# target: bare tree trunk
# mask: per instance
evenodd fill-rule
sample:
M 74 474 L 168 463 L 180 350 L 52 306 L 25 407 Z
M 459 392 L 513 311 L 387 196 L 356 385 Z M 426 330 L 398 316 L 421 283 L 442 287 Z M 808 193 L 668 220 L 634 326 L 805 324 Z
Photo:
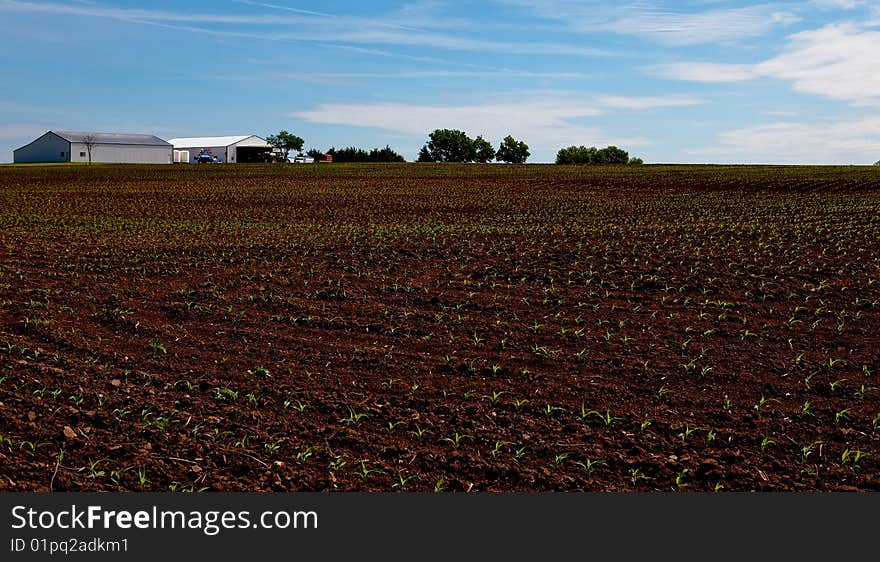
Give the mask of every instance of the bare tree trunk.
M 87 150 L 88 158 L 88 164 L 91 165 L 92 161 L 92 149 L 96 143 L 96 139 L 93 134 L 89 133 L 83 137 L 83 142 Z

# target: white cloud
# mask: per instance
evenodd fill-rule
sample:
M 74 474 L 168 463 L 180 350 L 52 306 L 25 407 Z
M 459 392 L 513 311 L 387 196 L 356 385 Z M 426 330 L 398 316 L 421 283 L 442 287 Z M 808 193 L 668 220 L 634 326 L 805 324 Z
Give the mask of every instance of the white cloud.
M 679 63 L 662 64 L 651 66 L 645 69 L 648 73 L 661 77 L 688 81 L 725 83 L 726 82 L 735 82 L 753 79 L 758 76 L 754 65 L 744 64 L 733 64 L 702 62 L 683 62 Z
M 685 150 L 688 154 L 707 157 L 707 161 L 720 162 L 768 164 L 813 164 L 846 165 L 850 164 L 867 165 L 880 159 L 880 117 L 857 120 L 817 123 L 778 122 L 741 128 L 722 133 L 719 137 L 719 145 L 715 147 Z
M 777 9 L 771 5 L 760 5 L 742 8 L 728 9 L 720 9 L 691 13 L 680 13 L 664 11 L 648 12 L 638 12 L 607 24 L 604 29 L 619 33 L 645 36 L 659 42 L 677 45 L 688 45 L 721 42 L 731 42 L 767 34 L 775 28 L 790 25 L 800 20 L 795 14 Z
M 239 2 L 275 10 L 282 10 L 286 13 L 225 14 L 218 11 L 208 12 L 197 10 L 191 12 L 98 6 L 90 4 L 71 5 L 56 3 L 41 3 L 13 0 L 0 0 L 0 11 L 18 11 L 69 16 L 103 18 L 188 32 L 230 37 L 293 43 L 299 42 L 410 46 L 436 49 L 523 54 L 588 56 L 608 56 L 610 52 L 581 45 L 490 40 L 479 34 L 451 34 L 448 29 L 454 27 L 458 20 L 422 18 L 418 23 L 445 31 L 426 31 L 396 17 L 336 16 L 326 13 L 295 9 L 268 3 L 254 2 Z
M 792 81 L 796 90 L 860 104 L 880 104 L 880 32 L 861 28 L 854 24 L 832 24 L 814 31 L 806 31 L 793 35 L 785 53 L 754 66 L 757 74 Z
M 582 125 L 577 120 L 601 115 L 610 109 L 644 109 L 697 104 L 701 100 L 672 96 L 639 97 L 601 96 L 590 102 L 562 96 L 539 98 L 465 105 L 422 105 L 399 103 L 334 103 L 322 104 L 305 111 L 293 112 L 288 115 L 315 123 L 367 127 L 415 136 L 423 136 L 436 128 L 452 128 L 462 130 L 473 136 L 481 135 L 494 142 L 509 134 L 525 140 L 533 150 L 554 150 L 571 144 L 637 146 L 649 144 L 647 139 L 640 137 L 623 138 L 607 133 L 598 127 Z
M 782 54 L 754 65 L 711 63 L 678 63 L 652 66 L 646 70 L 650 73 L 672 79 L 705 82 L 729 82 L 749 80 L 759 77 L 768 77 L 790 81 L 797 91 L 849 102 L 855 105 L 880 105 L 880 31 L 852 23 L 829 24 L 817 30 L 801 32 L 790 36 L 788 45 Z
M 699 11 L 682 11 L 680 2 L 653 0 L 630 1 L 615 4 L 600 0 L 495 0 L 501 3 L 523 7 L 541 18 L 560 21 L 571 30 L 591 33 L 601 31 L 645 37 L 657 42 L 674 45 L 689 45 L 737 41 L 756 37 L 770 32 L 777 28 L 793 24 L 801 19 L 790 8 L 791 4 L 760 4 L 737 8 L 718 8 Z

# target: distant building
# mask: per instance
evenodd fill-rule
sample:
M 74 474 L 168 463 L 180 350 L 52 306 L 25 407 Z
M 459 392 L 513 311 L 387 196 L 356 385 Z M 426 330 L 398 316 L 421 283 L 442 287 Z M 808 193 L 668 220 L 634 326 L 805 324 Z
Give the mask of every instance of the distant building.
M 261 137 L 254 135 L 241 135 L 237 136 L 197 137 L 174 138 L 168 141 L 174 146 L 175 162 L 184 163 L 212 162 L 227 163 L 235 163 L 264 162 L 271 153 L 272 147 Z
M 14 150 L 14 163 L 25 163 L 89 162 L 89 145 L 91 145 L 91 162 L 102 163 L 141 163 L 168 164 L 172 162 L 172 144 L 152 135 L 103 133 L 64 131 L 49 131 L 23 147 Z

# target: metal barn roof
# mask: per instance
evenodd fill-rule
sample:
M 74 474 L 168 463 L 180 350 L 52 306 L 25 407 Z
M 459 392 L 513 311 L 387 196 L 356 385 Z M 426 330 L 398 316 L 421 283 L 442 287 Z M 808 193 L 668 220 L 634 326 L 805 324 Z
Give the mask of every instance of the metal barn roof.
M 55 130 L 49 131 L 70 142 L 83 143 L 89 135 L 95 144 L 115 144 L 136 145 L 167 146 L 171 144 L 153 135 L 104 133 L 95 132 L 60 131 Z
M 255 136 L 257 135 L 239 135 L 235 136 L 199 137 L 187 137 L 170 139 L 169 142 L 176 147 L 185 148 L 218 147 L 223 147 L 230 146 Z

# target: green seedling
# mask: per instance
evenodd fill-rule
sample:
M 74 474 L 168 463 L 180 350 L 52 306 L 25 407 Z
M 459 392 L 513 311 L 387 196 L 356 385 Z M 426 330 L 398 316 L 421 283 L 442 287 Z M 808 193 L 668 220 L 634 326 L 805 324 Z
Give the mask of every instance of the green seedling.
M 857 449 L 851 450 L 847 448 L 843 452 L 841 456 L 841 465 L 845 465 L 849 462 L 853 468 L 857 468 L 860 460 L 870 455 L 868 453 Z
M 774 440 L 768 437 L 764 437 L 762 441 L 761 446 L 761 453 L 763 454 L 768 446 L 776 443 Z
M 283 438 L 277 440 L 269 442 L 264 443 L 264 448 L 270 452 L 276 452 L 282 445 L 282 443 L 286 440 Z
M 355 472 L 356 475 L 360 477 L 365 483 L 372 474 L 381 474 L 385 472 L 380 469 L 376 468 L 368 468 L 366 464 L 366 460 L 360 460 L 359 463 L 358 468 Z
M 313 455 L 313 447 L 309 446 L 304 449 L 296 453 L 295 457 L 297 462 L 301 463 L 305 461 Z M 341 460 L 341 456 L 336 458 Z M 335 468 L 341 468 L 341 464 L 340 466 Z
M 163 343 L 152 338 L 149 342 L 149 356 L 152 358 L 156 358 L 160 354 L 167 354 L 167 351 Z
M 851 408 L 846 408 L 842 410 L 835 413 L 835 424 L 839 424 L 843 421 L 849 421 L 849 413 L 851 410 Z
M 492 395 L 485 395 L 482 397 L 490 400 L 492 404 L 497 404 L 501 396 L 508 393 L 502 390 L 500 391 L 492 391 Z
M 771 402 L 779 402 L 779 400 L 774 398 L 767 398 L 762 394 L 758 403 L 753 406 L 756 411 L 760 413 L 761 409 L 767 405 Z
M 690 428 L 688 424 L 684 424 L 686 425 L 682 428 L 682 432 L 678 434 L 682 439 L 682 441 L 686 441 L 690 436 L 692 434 L 702 429 L 698 427 Z
M 407 423 L 403 420 L 402 420 L 394 422 L 390 421 L 387 424 L 387 430 L 389 434 L 392 434 L 396 432 L 397 427 L 401 425 Z
M 349 407 L 349 413 L 348 417 L 338 419 L 339 422 L 350 424 L 357 426 L 360 425 L 362 419 L 369 417 L 369 414 L 356 412 L 353 408 Z
M 239 393 L 235 391 L 230 388 L 225 387 L 223 388 L 214 388 L 214 397 L 219 400 L 234 401 L 238 399 Z
M 513 404 L 516 409 L 519 410 L 526 404 L 530 401 L 527 399 L 514 399 Z
M 597 466 L 607 466 L 606 462 L 602 460 L 593 460 L 589 458 L 582 462 L 580 461 L 570 461 L 574 464 L 581 467 L 585 471 L 587 475 L 591 475 Z
M 842 387 L 843 383 L 847 380 L 844 378 L 830 382 L 829 386 L 832 392 L 836 391 L 837 390 Z
M 88 471 L 88 478 L 96 478 L 105 476 L 105 471 L 98 468 L 98 464 L 109 461 L 111 459 L 104 458 L 94 461 L 90 461 L 88 465 L 77 470 L 80 472 Z
M 688 485 L 684 480 L 685 476 L 689 471 L 689 469 L 685 468 L 678 473 L 675 479 L 675 483 L 677 490 L 681 490 Z
M 430 430 L 422 428 L 417 424 L 415 429 L 410 432 L 416 436 L 420 441 L 426 436 L 424 435 L 434 433 Z
M 823 441 L 816 441 L 802 447 L 802 458 L 805 463 L 808 458 L 812 453 L 816 445 L 822 445 Z
M 490 452 L 494 457 L 498 453 L 502 451 L 502 449 L 511 444 L 506 441 L 502 441 L 498 440 L 500 441 L 496 441 L 493 447 Z
M 571 454 L 570 452 L 562 452 L 564 453 L 557 454 L 554 459 L 556 464 L 560 464 L 566 460 Z
M 801 410 L 801 414 L 804 415 L 815 416 L 815 413 L 813 412 L 812 405 L 812 401 L 808 400 L 804 402 L 804 403 Z
M 414 480 L 418 480 L 418 475 L 413 474 L 413 475 L 404 476 L 403 471 L 398 469 L 397 474 L 397 478 L 393 486 L 394 488 L 398 488 L 403 491 L 408 483 Z
M 464 440 L 464 439 L 468 439 L 473 440 L 472 436 L 456 432 L 452 437 L 445 437 L 441 439 L 444 441 L 450 442 L 454 448 L 458 448 Z
M 633 485 L 637 484 L 638 480 L 645 479 L 646 477 L 642 472 L 640 468 L 631 468 L 629 472 L 630 472 L 630 477 Z
M 550 416 L 558 412 L 564 412 L 565 408 L 557 406 L 553 406 L 547 403 L 545 407 L 542 411 L 545 416 Z
M 344 459 L 343 455 L 337 455 L 328 465 L 329 469 L 334 472 L 339 470 L 343 468 L 347 463 Z

